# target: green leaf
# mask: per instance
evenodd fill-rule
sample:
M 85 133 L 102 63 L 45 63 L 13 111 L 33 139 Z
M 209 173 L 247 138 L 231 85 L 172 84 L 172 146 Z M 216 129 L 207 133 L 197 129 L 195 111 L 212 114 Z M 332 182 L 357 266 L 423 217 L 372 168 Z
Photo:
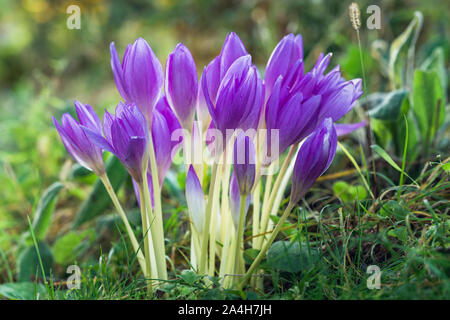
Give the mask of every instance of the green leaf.
M 80 252 L 79 248 L 87 236 L 91 241 L 95 236 L 95 232 L 92 228 L 81 232 L 71 231 L 66 234 L 58 239 L 57 239 L 52 248 L 53 250 L 55 261 L 59 264 L 66 265 L 74 262 Z
M 17 283 L 6 283 L 0 285 L 0 295 L 7 299 L 16 300 L 33 300 L 37 298 L 41 299 L 47 297 L 47 292 L 45 287 L 41 283 L 23 282 Z
M 389 155 L 388 155 L 386 151 L 377 145 L 371 145 L 371 148 L 375 151 L 387 162 L 395 169 L 401 172 L 402 172 L 402 170 Z
M 444 121 L 445 115 L 445 109 L 443 91 L 438 75 L 435 71 L 429 71 L 415 70 L 414 77 L 412 99 L 412 108 L 418 123 L 423 142 L 427 147 L 433 139 L 438 129 Z M 440 100 L 440 107 L 438 108 L 439 102 Z
M 91 220 L 101 215 L 111 204 L 110 198 L 100 179 L 97 179 L 89 196 L 82 205 L 75 218 L 72 228 L 74 229 L 86 222 Z M 114 190 L 117 191 L 123 183 L 128 175 L 125 169 L 116 157 L 111 157 L 107 160 L 106 167 L 106 171 Z
M 450 162 L 443 164 L 442 167 L 447 173 L 450 173 Z
M 402 105 L 404 100 L 408 93 L 408 91 L 403 89 L 399 89 L 401 90 L 396 90 L 391 92 L 385 96 L 382 102 L 374 108 L 369 111 L 369 115 L 374 118 L 382 120 L 390 121 L 394 121 L 398 120 L 401 114 Z
M 187 283 L 190 285 L 192 285 L 201 277 L 191 270 L 183 270 L 181 273 L 180 277 Z
M 33 224 L 32 224 L 34 232 L 38 241 L 44 239 L 46 235 L 51 222 L 52 213 L 53 213 L 57 198 L 57 197 L 64 186 L 61 182 L 56 182 L 46 189 L 44 193 L 40 199 L 34 216 Z
M 405 227 L 401 226 L 403 227 L 398 227 L 394 229 L 389 230 L 388 235 L 396 238 L 403 242 L 406 242 L 408 238 L 408 233 L 406 227 Z
M 296 273 L 311 268 L 318 259 L 319 254 L 317 249 L 311 248 L 310 247 L 311 253 L 309 253 L 307 244 L 303 243 L 301 246 L 299 242 L 280 241 L 273 243 L 267 253 L 267 261 L 268 265 L 281 271 Z
M 19 281 L 29 281 L 37 276 L 38 278 L 42 277 L 42 273 L 37 252 L 34 245 L 28 247 L 23 250 L 19 256 L 17 261 L 18 271 L 18 277 Z M 43 268 L 46 276 L 50 276 L 50 272 L 52 268 L 54 259 L 50 247 L 44 242 L 38 242 L 38 248 L 42 261 Z
M 421 70 L 430 71 L 435 71 L 438 75 L 440 80 L 444 98 L 445 98 L 445 91 L 447 87 L 447 73 L 445 63 L 444 51 L 442 47 L 436 47 L 433 51 L 428 57 L 422 64 L 420 68 Z M 445 105 L 445 100 L 442 104 Z
M 412 20 L 404 32 L 393 41 L 390 46 L 389 69 L 389 77 L 393 88 L 397 88 L 405 85 L 409 87 L 408 82 L 412 75 L 414 63 L 415 44 L 416 43 L 423 24 L 423 13 L 416 11 Z

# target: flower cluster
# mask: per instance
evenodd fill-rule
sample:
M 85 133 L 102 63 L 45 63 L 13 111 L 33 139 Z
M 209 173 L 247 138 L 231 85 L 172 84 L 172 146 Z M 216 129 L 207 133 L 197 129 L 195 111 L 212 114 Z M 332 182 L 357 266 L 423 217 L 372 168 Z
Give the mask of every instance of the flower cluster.
M 175 153 L 184 141 L 184 154 L 190 154 L 192 145 L 199 145 L 207 151 L 208 128 L 221 133 L 223 143 L 211 167 L 208 196 L 204 192 L 207 188 L 206 162 L 197 163 L 187 160 L 186 198 L 191 225 L 191 266 L 201 274 L 220 275 L 246 272 L 241 251 L 244 247 L 243 236 L 250 204 L 257 199 L 258 205 L 253 207 L 252 232 L 265 235 L 272 227 L 267 222 L 278 210 L 287 179 L 292 175 L 290 207 L 299 201 L 311 187 L 316 179 L 330 166 L 335 154 L 338 135 L 348 133 L 364 125 L 364 122 L 348 125 L 334 124 L 351 110 L 362 93 L 360 79 L 344 80 L 338 66 L 326 73 L 332 54 L 321 54 L 312 68 L 307 72 L 303 58 L 302 36 L 289 34 L 280 41 L 269 58 L 263 79 L 243 43 L 235 33 L 229 33 L 219 54 L 206 66 L 198 80 L 196 63 L 188 48 L 180 43 L 167 58 L 164 70 L 149 44 L 142 37 L 127 46 L 121 61 L 113 42 L 110 47 L 112 69 L 117 89 L 124 100 L 117 105 L 114 115 L 105 110 L 102 122 L 90 106 L 75 101 L 78 122 L 68 114 L 63 114 L 61 126 L 54 118 L 54 123 L 68 152 L 82 165 L 94 172 L 106 181 L 102 152 L 111 152 L 119 159 L 132 177 L 142 214 L 145 264 L 142 269 L 145 275 L 152 278 L 167 279 L 161 199 L 161 188 Z M 282 155 L 286 149 L 290 150 L 275 180 L 263 177 L 262 169 L 284 159 Z M 273 240 L 262 237 L 252 242 L 252 247 L 263 252 Z M 278 146 L 277 156 L 268 158 L 264 143 Z M 257 131 L 262 129 L 268 130 L 264 140 L 249 134 L 251 130 Z M 264 182 L 267 202 L 259 206 L 261 186 Z M 174 139 L 174 133 L 183 129 L 182 139 Z M 224 281 L 223 286 L 235 286 L 236 280 Z M 216 271 L 216 257 L 220 258 L 220 269 Z M 241 133 L 228 136 L 229 130 Z

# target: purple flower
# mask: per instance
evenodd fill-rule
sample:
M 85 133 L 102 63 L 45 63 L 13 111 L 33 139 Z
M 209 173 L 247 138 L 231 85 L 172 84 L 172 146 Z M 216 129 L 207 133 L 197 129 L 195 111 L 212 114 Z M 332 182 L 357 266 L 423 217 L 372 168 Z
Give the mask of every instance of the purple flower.
M 240 212 L 240 202 L 242 197 L 241 194 L 237 179 L 235 174 L 234 171 L 231 177 L 229 191 L 230 205 L 230 209 L 234 225 L 236 230 L 238 229 L 239 218 Z M 251 199 L 251 195 L 249 192 L 247 197 L 246 195 L 246 201 L 245 216 L 247 212 L 250 204 Z
M 279 129 L 279 153 L 283 152 L 287 147 L 301 141 L 320 125 L 329 116 L 335 123 L 351 110 L 356 100 L 362 93 L 360 79 L 345 81 L 340 75 L 339 65 L 328 73 L 324 74 L 330 62 L 331 54 L 325 56 L 321 54 L 312 70 L 304 74 L 303 63 L 300 57 L 300 40 L 294 41 L 298 38 L 286 36 L 274 50 L 273 57 L 280 52 L 296 52 L 293 56 L 299 57 L 295 63 L 294 59 L 284 62 L 281 58 L 273 61 L 278 61 L 279 69 L 274 67 L 270 70 L 278 70 L 280 74 L 271 89 L 267 89 L 271 84 L 275 71 L 268 74 L 265 81 L 266 89 L 271 91 L 266 104 L 265 119 L 269 136 L 268 143 L 271 143 L 270 134 L 272 129 Z M 275 64 L 270 61 L 269 65 Z
M 291 87 L 291 91 L 299 91 L 303 94 L 304 98 L 308 98 L 313 95 L 321 95 L 321 101 L 315 124 L 318 125 L 327 117 L 331 117 L 334 122 L 340 119 L 353 108 L 355 102 L 362 94 L 361 83 L 361 79 L 355 79 L 347 81 L 342 78 L 339 66 L 337 66 L 325 75 L 324 73 L 328 67 L 332 54 L 325 55 L 321 54 L 315 64 L 311 71 L 302 76 L 299 76 L 295 82 Z
M 271 142 L 271 130 L 279 130 L 279 154 L 283 153 L 289 146 L 299 142 L 309 135 L 314 128 L 310 122 L 316 121 L 315 116 L 320 105 L 321 99 L 321 95 L 312 95 L 306 99 L 300 91 L 289 91 L 287 87 L 283 86 L 283 77 L 280 76 L 274 86 L 271 94 L 267 102 L 265 112 L 266 127 L 268 131 L 268 137 L 269 149 Z
M 164 180 L 172 162 L 174 153 L 182 146 L 181 141 L 172 141 L 172 133 L 176 130 L 182 128 L 178 120 L 168 104 L 166 97 L 163 94 L 160 98 L 153 112 L 152 119 L 152 126 L 151 128 L 156 161 L 160 188 L 162 188 Z M 153 195 L 152 174 L 150 168 L 150 164 L 148 164 L 147 179 L 152 202 L 153 206 Z M 139 191 L 137 183 L 133 180 L 134 189 L 139 203 Z
M 265 83 L 266 97 L 270 96 L 271 93 L 276 81 L 277 81 L 280 75 L 286 80 L 289 73 L 292 75 L 298 72 L 292 72 L 293 68 L 299 68 L 300 66 L 299 62 L 302 62 L 303 58 L 303 44 L 301 35 L 288 34 L 278 44 L 272 53 L 267 64 L 264 81 Z M 303 64 L 300 65 L 303 69 Z
M 160 185 L 161 187 L 173 159 L 172 157 L 175 153 L 182 145 L 182 138 L 178 141 L 172 141 L 172 135 L 175 130 L 181 129 L 181 126 L 176 116 L 169 106 L 166 97 L 162 96 L 159 100 L 153 113 L 152 124 L 152 135 L 155 151 L 155 155 L 158 171 Z
M 337 135 L 331 118 L 327 118 L 317 128 L 305 141 L 301 147 L 298 153 L 294 167 L 292 179 L 292 184 L 290 202 L 292 203 L 296 203 L 303 197 L 313 184 L 317 178 L 327 170 L 333 159 L 336 151 L 337 143 Z
M 160 95 L 163 84 L 163 72 L 161 64 L 146 41 L 142 38 L 138 38 L 133 45 L 129 44 L 125 51 L 122 63 L 121 64 L 113 42 L 110 44 L 111 60 L 111 64 L 117 89 L 125 101 L 129 104 L 135 103 L 144 115 L 146 115 L 148 121 L 150 120 L 153 109 Z
M 85 105 L 78 101 L 75 101 L 75 106 L 79 121 L 78 122 L 71 116 L 67 113 L 63 114 L 62 119 L 62 125 L 52 116 L 53 122 L 67 150 L 79 164 L 99 175 L 103 174 L 105 171 L 104 163 L 102 155 L 102 149 L 99 147 L 88 138 L 82 128 L 83 125 L 94 132 L 101 133 L 102 132 L 100 120 L 90 105 Z
M 176 47 L 174 51 L 170 54 L 166 63 L 165 76 L 165 90 L 168 102 L 174 111 L 183 127 L 191 132 L 192 129 L 196 104 L 197 104 L 198 84 L 196 66 L 193 58 L 187 47 L 180 43 Z
M 202 79 L 205 78 L 206 86 L 208 89 L 206 93 L 213 104 L 215 105 L 220 84 L 231 65 L 240 57 L 248 55 L 244 45 L 238 36 L 234 32 L 230 32 L 227 36 L 221 50 L 220 54 L 211 61 L 205 69 L 199 83 L 203 83 Z M 208 105 L 205 99 L 205 92 L 201 84 L 199 87 L 199 93 L 197 109 L 197 116 L 202 123 L 203 129 L 208 128 L 211 120 L 208 109 Z
M 253 186 L 255 179 L 255 163 L 256 153 L 254 145 L 250 138 L 242 133 L 237 136 L 234 146 L 233 163 L 234 171 L 241 195 L 245 195 L 249 194 Z
M 111 152 L 116 155 L 133 178 L 137 181 L 142 181 L 142 171 L 144 167 L 144 161 L 148 161 L 147 153 L 149 132 L 145 118 L 139 109 L 134 105 L 119 103 L 116 108 L 114 116 L 106 111 L 103 118 L 103 126 L 104 138 L 100 132 L 94 131 L 87 127 L 82 127 L 89 138 L 101 148 Z
M 203 232 L 204 226 L 204 220 L 206 212 L 206 203 L 202 187 L 197 175 L 192 165 L 190 165 L 187 175 L 186 180 L 185 191 L 189 214 L 195 228 L 198 233 Z
M 246 55 L 235 60 L 226 73 L 219 86 L 216 103 L 211 100 L 208 89 L 209 86 L 207 76 L 202 76 L 202 85 L 206 100 L 215 128 L 219 130 L 225 135 L 227 129 L 240 129 L 245 130 L 257 127 L 259 122 L 263 102 L 264 90 L 262 81 L 259 76 L 256 67 L 252 65 L 250 56 Z

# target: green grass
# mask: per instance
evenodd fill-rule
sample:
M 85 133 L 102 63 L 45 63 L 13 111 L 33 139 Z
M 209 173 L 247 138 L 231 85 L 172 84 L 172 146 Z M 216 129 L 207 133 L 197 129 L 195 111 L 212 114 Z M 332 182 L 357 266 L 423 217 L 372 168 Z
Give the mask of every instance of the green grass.
M 450 268 L 448 240 L 450 223 L 448 217 L 449 204 L 445 193 L 450 186 L 448 175 L 439 163 L 435 164 L 416 179 L 420 187 L 408 185 L 383 189 L 376 200 L 359 200 L 343 203 L 333 195 L 323 208 L 317 200 L 325 196 L 318 187 L 312 189 L 303 205 L 298 207 L 284 227 L 278 240 L 286 240 L 292 243 L 298 242 L 305 254 L 298 272 L 289 272 L 270 261 L 263 261 L 263 290 L 248 287 L 241 292 L 221 289 L 217 278 L 208 281 L 188 270 L 187 261 L 182 258 L 189 255 L 189 247 L 183 235 L 170 239 L 168 257 L 172 259 L 173 266 L 168 280 L 150 298 L 146 294 L 145 280 L 139 273 L 135 258 L 120 231 L 107 254 L 101 251 L 80 263 L 81 273 L 81 289 L 68 290 L 61 273 L 53 279 L 46 279 L 47 296 L 39 296 L 40 299 L 196 299 L 413 299 L 450 299 Z M 366 281 L 370 275 L 367 271 L 369 265 L 377 265 L 381 270 L 381 288 L 369 290 Z M 186 223 L 175 214 L 166 221 L 166 231 L 169 237 Z M 3 275 L 6 270 L 4 266 L 0 271 Z M 359 178 L 354 174 L 350 180 Z M 299 261 L 290 261 L 296 265 Z

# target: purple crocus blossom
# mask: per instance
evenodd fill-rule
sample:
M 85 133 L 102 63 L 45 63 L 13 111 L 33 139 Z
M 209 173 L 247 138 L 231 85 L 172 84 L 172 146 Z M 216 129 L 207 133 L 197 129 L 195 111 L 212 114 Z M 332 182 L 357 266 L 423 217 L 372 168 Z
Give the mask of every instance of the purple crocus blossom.
M 212 101 L 208 90 L 209 84 L 206 76 L 202 76 L 202 84 L 206 102 L 208 106 L 215 128 L 219 130 L 225 135 L 227 129 L 238 129 L 246 130 L 257 127 L 259 122 L 264 96 L 264 89 L 262 81 L 259 76 L 256 68 L 251 62 L 251 56 L 245 55 L 235 60 L 226 73 L 219 86 L 216 103 Z
M 165 75 L 165 89 L 167 100 L 184 128 L 190 131 L 192 128 L 194 118 L 195 110 L 197 104 L 198 84 L 197 73 L 194 60 L 190 52 L 181 42 L 169 56 L 166 63 Z
M 149 132 L 145 118 L 139 109 L 133 104 L 125 104 L 121 102 L 116 106 L 115 115 L 111 115 L 106 109 L 103 119 L 103 127 L 104 137 L 97 131 L 92 130 L 87 127 L 82 127 L 89 138 L 100 147 L 115 154 L 119 159 L 133 178 L 137 181 L 142 181 L 142 171 L 144 167 L 144 161 L 148 161 L 147 156 Z
M 253 186 L 255 179 L 255 170 L 256 152 L 255 147 L 253 143 L 249 137 L 242 133 L 237 136 L 234 146 L 233 161 L 233 165 L 234 171 L 241 195 L 245 195 L 249 194 Z
M 230 208 L 231 214 L 235 228 L 238 229 L 239 218 L 240 212 L 240 202 L 243 196 L 241 194 L 238 182 L 235 174 L 234 171 L 231 177 L 229 190 Z M 245 214 L 246 216 L 250 203 L 251 199 L 251 195 L 250 193 L 246 196 L 246 201 Z
M 239 58 L 248 54 L 242 41 L 233 31 L 227 35 L 219 55 L 212 60 L 204 70 L 200 82 L 201 84 L 204 77 L 208 88 L 207 93 L 211 101 L 215 106 L 220 84 L 231 65 Z M 209 127 L 211 119 L 203 90 L 202 85 L 199 85 L 198 96 L 197 115 L 202 124 L 203 130 Z
M 329 116 L 335 123 L 351 110 L 355 102 L 362 94 L 360 78 L 348 81 L 342 78 L 338 65 L 325 75 L 325 72 L 331 60 L 331 54 L 323 55 L 321 53 L 314 66 L 309 72 L 305 73 L 302 58 L 303 50 L 300 36 L 289 35 L 282 39 L 273 52 L 267 67 L 265 79 L 265 85 L 267 100 L 265 112 L 265 120 L 269 135 L 271 134 L 271 129 L 279 129 L 279 150 L 280 154 L 289 146 L 301 141 L 320 125 Z M 268 142 L 270 145 L 271 141 L 269 136 Z
M 147 116 L 147 121 L 150 121 L 153 109 L 160 95 L 163 84 L 163 72 L 161 64 L 147 42 L 142 38 L 138 38 L 133 45 L 128 44 L 121 64 L 113 41 L 110 46 L 111 58 L 111 64 L 117 89 L 125 101 L 129 104 L 133 103 L 137 105 L 143 114 Z
M 71 116 L 67 113 L 63 114 L 62 119 L 62 126 L 53 116 L 52 119 L 54 124 L 67 150 L 79 164 L 88 169 L 93 171 L 98 175 L 104 174 L 105 170 L 101 147 L 99 147 L 88 138 L 82 127 L 83 125 L 93 131 L 101 134 L 102 130 L 100 120 L 94 111 L 91 106 L 83 104 L 79 101 L 75 101 L 75 106 L 79 121 L 78 122 Z
M 307 192 L 319 176 L 323 174 L 328 168 L 334 158 L 337 146 L 337 135 L 331 118 L 326 118 L 310 136 L 305 140 L 300 149 L 297 156 L 293 171 L 290 203 L 297 203 Z
M 166 98 L 163 94 L 159 99 L 152 116 L 152 127 L 151 127 L 154 149 L 155 147 L 155 157 L 158 171 L 158 175 L 160 188 L 162 188 L 164 180 L 172 162 L 173 156 L 182 145 L 182 138 L 178 141 L 172 140 L 172 133 L 176 130 L 182 128 L 174 113 L 169 106 Z M 153 205 L 153 193 L 152 178 L 150 168 L 150 164 L 148 164 L 147 179 L 151 195 L 152 203 Z M 135 181 L 133 179 L 134 189 L 138 200 L 139 198 L 139 190 Z
M 283 153 L 289 146 L 299 142 L 309 135 L 314 128 L 310 123 L 316 121 L 315 116 L 320 105 L 321 99 L 321 95 L 312 95 L 306 99 L 300 91 L 289 91 L 287 87 L 283 85 L 283 77 L 280 75 L 273 88 L 273 90 L 267 102 L 265 111 L 266 127 L 268 131 L 268 143 L 271 144 L 271 130 L 279 130 L 279 154 Z
M 303 59 L 303 47 L 302 36 L 300 35 L 289 34 L 284 37 L 277 45 L 273 51 L 267 63 L 264 81 L 265 83 L 266 97 L 269 97 L 276 82 L 281 75 L 286 80 L 288 74 L 295 74 L 295 72 L 291 72 L 294 67 L 298 68 Z
M 189 214 L 195 228 L 198 233 L 202 233 L 204 228 L 204 220 L 206 212 L 206 203 L 202 187 L 198 177 L 192 165 L 190 165 L 187 175 L 186 180 L 185 187 L 185 191 L 187 203 Z

